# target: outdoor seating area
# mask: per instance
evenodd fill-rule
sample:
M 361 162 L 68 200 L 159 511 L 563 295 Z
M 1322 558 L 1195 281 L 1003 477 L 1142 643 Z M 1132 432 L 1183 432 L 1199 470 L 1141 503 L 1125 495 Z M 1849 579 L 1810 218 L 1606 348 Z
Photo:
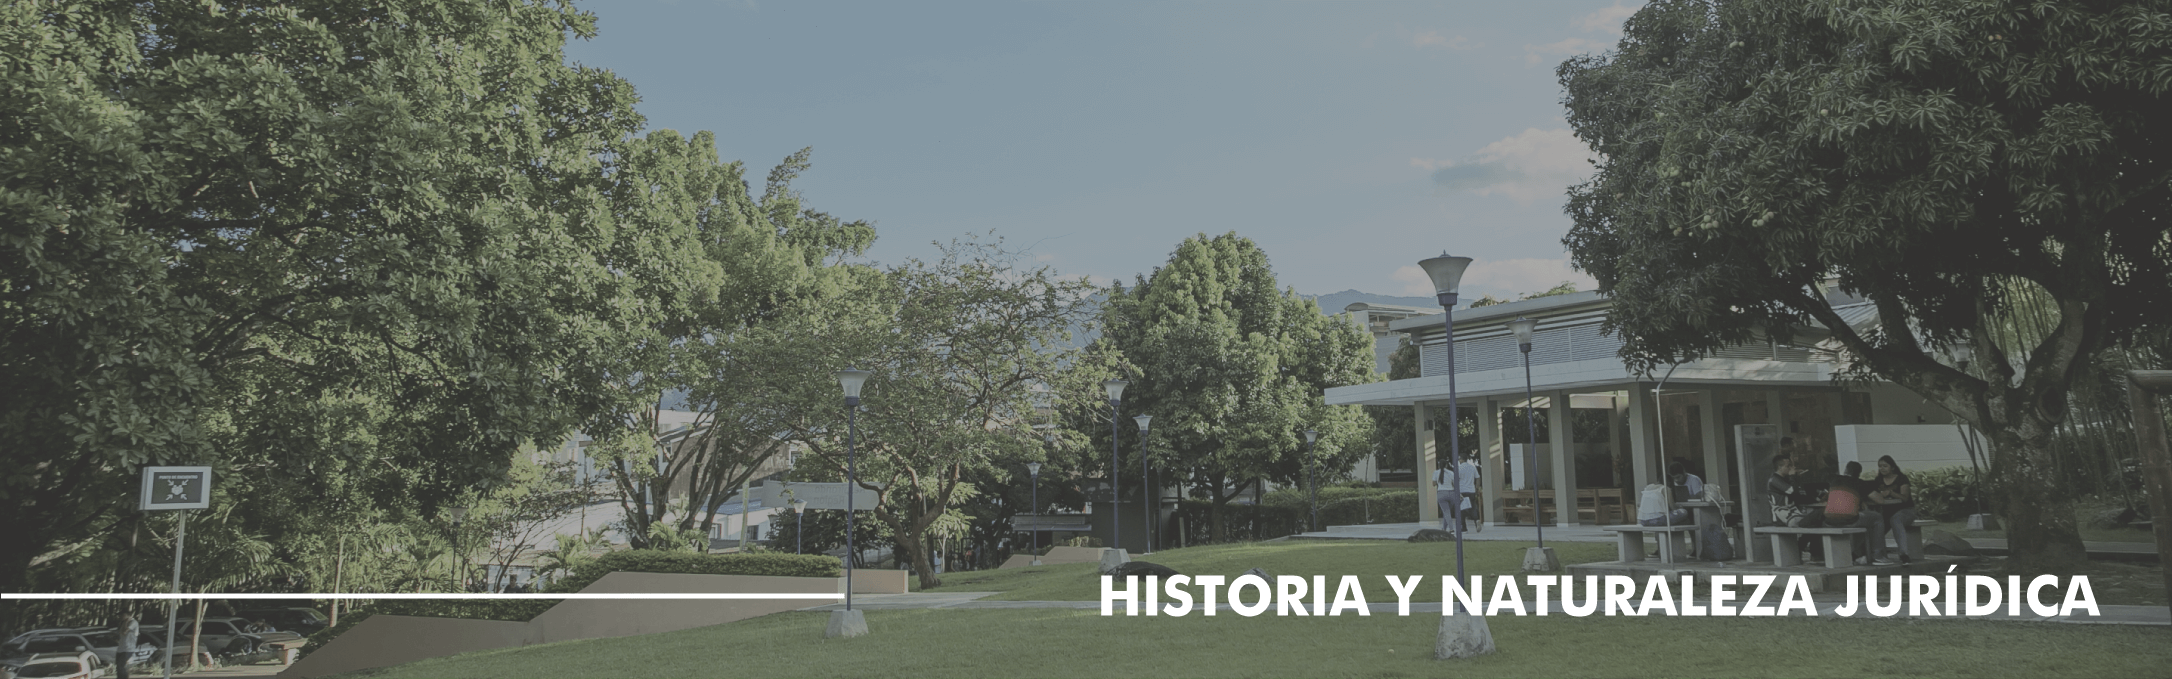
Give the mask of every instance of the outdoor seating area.
M 1795 566 L 1803 563 L 1797 536 L 1809 535 L 1822 537 L 1826 568 L 1837 568 L 1854 564 L 1853 535 L 1865 533 L 1867 529 L 1854 527 L 1836 528 L 1805 528 L 1781 526 L 1765 526 L 1752 529 L 1755 533 L 1769 536 L 1775 565 L 1781 566 Z
M 1501 495 L 1501 522 L 1510 525 L 1533 525 L 1534 513 L 1542 513 L 1547 525 L 1559 525 L 1560 521 L 1556 492 L 1552 489 L 1503 491 Z M 1616 488 L 1589 488 L 1575 490 L 1577 523 L 1602 524 L 1618 523 L 1627 519 L 1621 490 Z
M 1653 533 L 1658 542 L 1658 562 L 1669 564 L 1682 563 L 1688 557 L 1689 537 L 1701 527 L 1694 524 L 1647 526 L 1636 524 L 1601 526 L 1603 530 L 1615 532 L 1618 537 L 1618 557 L 1620 561 L 1632 563 L 1644 561 L 1646 557 L 1644 550 L 1644 533 Z

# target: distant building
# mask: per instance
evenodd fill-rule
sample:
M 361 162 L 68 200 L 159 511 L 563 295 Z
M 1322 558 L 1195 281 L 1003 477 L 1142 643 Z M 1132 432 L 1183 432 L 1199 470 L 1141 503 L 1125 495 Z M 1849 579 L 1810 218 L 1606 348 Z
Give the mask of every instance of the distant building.
M 1376 373 L 1386 375 L 1390 369 L 1390 357 L 1397 348 L 1403 333 L 1393 330 L 1390 325 L 1396 321 L 1437 313 L 1437 309 L 1409 306 L 1362 302 L 1346 305 L 1343 310 L 1359 328 L 1367 332 L 1374 339 L 1376 362 Z

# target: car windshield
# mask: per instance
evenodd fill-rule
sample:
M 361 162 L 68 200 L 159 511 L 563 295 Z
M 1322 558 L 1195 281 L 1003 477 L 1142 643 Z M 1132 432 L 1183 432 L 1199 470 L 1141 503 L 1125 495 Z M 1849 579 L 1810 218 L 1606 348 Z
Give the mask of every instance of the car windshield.
M 91 642 L 94 647 L 110 647 L 116 645 L 118 638 L 118 632 L 108 632 L 91 633 L 84 637 Z
M 79 661 L 50 661 L 26 665 L 16 671 L 15 676 L 26 679 L 39 678 L 65 677 L 85 672 Z

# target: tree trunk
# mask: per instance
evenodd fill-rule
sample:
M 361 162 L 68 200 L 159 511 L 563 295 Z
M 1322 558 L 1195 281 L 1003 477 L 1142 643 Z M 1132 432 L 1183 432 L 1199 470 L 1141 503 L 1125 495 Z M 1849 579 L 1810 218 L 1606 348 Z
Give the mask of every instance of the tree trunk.
M 1994 508 L 2005 524 L 2010 554 L 2009 570 L 2026 573 L 2063 572 L 2087 559 L 2075 515 L 2075 498 L 2063 491 L 2055 453 L 2050 444 L 2049 427 L 2023 426 L 2002 426 L 1986 433 L 1991 448 L 1992 471 L 1987 481 Z
M 199 661 L 201 632 L 205 613 L 206 600 L 198 599 L 196 603 L 196 609 L 190 636 L 190 644 L 189 663 L 191 671 L 202 669 Z

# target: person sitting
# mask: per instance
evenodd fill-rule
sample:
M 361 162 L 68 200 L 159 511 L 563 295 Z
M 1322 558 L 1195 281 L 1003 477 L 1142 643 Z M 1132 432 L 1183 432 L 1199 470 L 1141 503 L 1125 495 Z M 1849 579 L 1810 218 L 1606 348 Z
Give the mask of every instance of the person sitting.
M 1689 509 L 1683 508 L 1670 510 L 1667 487 L 1657 483 L 1647 485 L 1640 493 L 1638 507 L 1639 526 L 1652 526 L 1685 525 L 1692 523 Z
M 1827 496 L 1827 503 L 1819 519 L 1825 527 L 1857 527 L 1869 529 L 1865 533 L 1854 538 L 1857 550 L 1861 555 L 1856 558 L 1857 565 L 1892 565 L 1884 557 L 1882 543 L 1873 543 L 1867 539 L 1866 535 L 1881 535 L 1883 530 L 1883 517 L 1879 512 L 1865 509 L 1865 498 L 1868 493 L 1867 486 L 1860 477 L 1862 465 L 1851 460 L 1841 474 L 1832 479 Z
M 1868 497 L 1872 506 L 1880 515 L 1882 525 L 1891 531 L 1899 548 L 1899 562 L 1904 565 L 1909 563 L 1910 557 L 1906 549 L 1907 541 L 1904 533 L 1917 517 L 1913 509 L 1911 484 L 1908 476 L 1899 470 L 1896 461 L 1889 455 L 1878 458 L 1878 473 L 1874 480 Z M 1874 529 L 1869 537 L 1871 543 L 1880 547 L 1885 546 L 1885 537 L 1881 531 Z

